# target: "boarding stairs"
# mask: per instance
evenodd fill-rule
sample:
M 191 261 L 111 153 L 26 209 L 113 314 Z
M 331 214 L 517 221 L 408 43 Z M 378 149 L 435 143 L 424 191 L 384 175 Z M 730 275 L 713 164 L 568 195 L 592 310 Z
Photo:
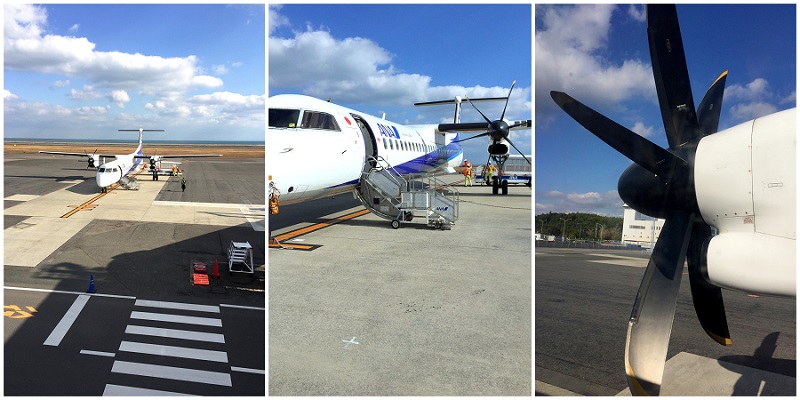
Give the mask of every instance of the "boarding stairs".
M 432 175 L 402 176 L 384 159 L 379 156 L 369 160 L 372 167 L 362 173 L 362 178 L 354 191 L 355 195 L 369 211 L 385 219 L 390 220 L 393 228 L 397 229 L 403 223 L 412 221 L 416 217 L 424 217 L 428 226 L 441 229 L 450 229 L 458 218 L 459 193 L 449 185 Z
M 120 186 L 128 190 L 137 190 L 141 187 L 140 186 L 138 182 L 135 178 L 126 176 L 123 176 L 119 181 Z

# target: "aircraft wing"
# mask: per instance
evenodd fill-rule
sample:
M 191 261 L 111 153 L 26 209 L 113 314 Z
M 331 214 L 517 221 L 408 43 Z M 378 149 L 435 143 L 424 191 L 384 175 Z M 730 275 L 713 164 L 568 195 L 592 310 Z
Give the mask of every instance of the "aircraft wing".
M 152 157 L 157 157 L 158 159 L 171 158 L 181 158 L 204 157 L 222 157 L 222 154 L 189 154 L 181 155 L 177 154 L 173 155 L 160 155 L 155 154 L 151 155 L 135 155 L 134 158 L 141 159 L 148 159 Z
M 40 151 L 38 152 L 40 153 L 47 154 L 64 155 L 68 156 L 85 157 L 102 157 L 113 158 L 117 156 L 115 155 L 103 154 L 94 154 L 90 155 L 86 153 L 80 153 L 62 152 Z

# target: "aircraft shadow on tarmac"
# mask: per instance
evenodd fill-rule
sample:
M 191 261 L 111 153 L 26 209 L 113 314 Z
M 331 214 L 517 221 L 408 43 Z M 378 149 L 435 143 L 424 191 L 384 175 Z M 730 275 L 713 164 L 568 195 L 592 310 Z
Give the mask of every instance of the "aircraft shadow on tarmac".
M 68 181 L 83 180 L 93 178 L 82 175 L 66 176 L 62 177 L 46 176 L 19 175 L 4 175 L 4 177 L 9 178 L 39 179 L 54 180 L 57 182 Z
M 115 221 L 94 221 L 34 268 L 5 266 L 5 284 L 10 287 L 51 287 L 56 291 L 84 293 L 91 286 L 100 294 L 130 295 L 140 299 L 217 305 L 221 303 L 265 307 L 265 267 L 256 267 L 255 274 L 231 273 L 227 267 L 227 248 L 231 241 L 248 241 L 253 247 L 254 266 L 265 266 L 265 234 L 248 227 L 227 227 L 154 223 L 135 223 Z M 108 308 L 84 310 L 58 347 L 42 346 L 45 340 L 72 303 L 74 298 L 60 293 L 49 293 L 36 307 L 35 317 L 23 319 L 5 343 L 4 394 L 9 395 L 101 395 L 106 383 L 114 383 L 119 377 L 111 373 L 110 364 L 96 358 L 77 355 L 81 349 L 109 348 L 109 342 L 123 337 L 126 319 L 129 309 L 112 316 Z M 226 396 L 231 395 L 265 396 L 263 374 L 244 377 L 248 384 L 229 387 L 194 386 L 184 383 L 171 381 L 172 390 L 200 395 Z M 196 260 L 206 262 L 209 275 L 216 259 L 221 279 L 211 279 L 211 286 L 194 286 L 191 279 L 191 263 Z M 265 352 L 265 343 L 248 343 L 254 357 Z M 109 242 L 108 237 L 123 237 L 127 240 Z M 19 292 L 6 289 L 6 298 Z M 46 384 L 42 384 L 41 376 L 49 376 Z M 89 300 L 89 305 L 98 304 L 99 300 Z M 259 337 L 260 333 L 250 332 L 250 336 Z M 90 285 L 90 275 L 94 280 L 94 285 Z
M 737 356 L 723 356 L 717 360 L 722 367 L 741 375 L 735 385 L 731 394 L 735 396 L 755 396 L 762 395 L 795 396 L 796 392 L 794 387 L 787 388 L 771 380 L 772 376 L 766 374 L 753 377 L 752 369 L 739 367 L 744 366 L 791 377 L 796 377 L 796 361 L 789 359 L 775 359 L 773 356 L 780 332 L 772 332 L 765 337 L 752 356 L 743 355 Z

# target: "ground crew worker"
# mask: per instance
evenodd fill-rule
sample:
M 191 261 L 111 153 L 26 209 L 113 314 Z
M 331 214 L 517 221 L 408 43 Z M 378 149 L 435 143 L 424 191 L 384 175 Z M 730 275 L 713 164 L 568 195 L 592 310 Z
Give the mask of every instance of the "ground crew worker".
M 485 172 L 484 173 L 484 177 L 486 185 L 490 185 L 492 183 L 492 179 L 494 171 L 494 166 L 490 163 L 484 168 Z
M 182 189 L 182 192 L 184 192 L 186 187 L 186 182 L 185 177 L 182 177 L 181 185 Z
M 472 168 L 471 164 L 467 161 L 465 161 L 465 168 L 463 173 L 465 178 L 464 179 L 464 186 L 472 186 Z

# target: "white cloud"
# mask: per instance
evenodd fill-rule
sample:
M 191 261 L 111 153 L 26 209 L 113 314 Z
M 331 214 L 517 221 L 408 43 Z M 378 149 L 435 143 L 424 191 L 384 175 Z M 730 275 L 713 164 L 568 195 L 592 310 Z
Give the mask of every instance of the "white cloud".
M 98 99 L 104 96 L 99 92 L 91 85 L 86 85 L 81 89 L 70 89 L 69 98 L 73 100 L 86 101 Z
M 130 98 L 127 92 L 123 90 L 115 90 L 110 93 L 109 99 L 113 102 L 116 103 L 119 108 L 124 108 L 124 103 L 130 102 Z
M 750 120 L 774 113 L 778 111 L 777 107 L 769 103 L 756 101 L 756 102 L 737 104 L 731 107 L 731 115 L 735 120 L 746 121 Z
M 611 216 L 622 216 L 623 210 L 623 203 L 615 189 L 604 193 L 591 192 L 583 193 L 572 193 L 568 194 L 553 190 L 552 191 L 536 192 L 536 214 L 551 212 L 581 212 L 592 213 Z
M 264 109 L 264 95 L 248 96 L 222 91 L 224 80 L 206 74 L 198 56 L 165 57 L 155 54 L 115 51 L 99 51 L 91 38 L 56 35 L 48 31 L 46 6 L 8 4 L 4 6 L 4 59 L 6 71 L 48 75 L 41 79 L 53 83 L 51 88 L 65 88 L 67 98 L 81 102 L 78 107 L 17 100 L 17 96 L 6 90 L 4 96 L 6 137 L 53 137 L 59 135 L 101 138 L 122 126 L 157 126 L 172 130 L 175 138 L 190 139 L 194 136 L 219 137 L 219 123 L 226 124 L 226 134 L 232 139 L 263 140 L 265 116 Z M 218 103 L 206 104 L 202 102 L 203 97 L 192 97 L 215 90 L 225 94 Z M 223 65 L 208 67 L 209 71 L 223 72 L 243 66 L 241 62 L 230 62 Z M 80 25 L 75 23 L 70 32 L 80 30 Z M 135 103 L 143 104 L 143 109 L 136 111 Z
M 106 52 L 96 51 L 94 43 L 83 37 L 70 37 L 48 34 L 44 32 L 47 16 L 45 8 L 31 5 L 5 5 L 5 38 L 4 57 L 5 67 L 11 70 L 18 70 L 65 75 L 82 79 L 97 87 L 126 90 L 136 88 L 145 94 L 156 97 L 168 95 L 172 92 L 183 92 L 197 88 L 214 88 L 222 86 L 222 79 L 196 74 L 199 70 L 197 57 L 191 55 L 184 57 L 165 57 L 126 53 L 115 51 Z
M 4 4 L 4 36 L 7 38 L 30 39 L 41 37 L 42 31 L 41 26 L 46 22 L 47 16 L 45 7 L 25 4 Z
M 629 59 L 617 64 L 610 63 L 603 51 L 607 45 L 611 17 L 616 8 L 609 5 L 550 6 L 538 5 L 536 9 L 537 24 L 542 26 L 535 34 L 536 64 L 536 87 L 537 121 L 546 121 L 552 118 L 557 107 L 550 97 L 550 91 L 554 90 L 566 92 L 588 105 L 602 104 L 606 107 L 618 107 L 621 102 L 636 96 L 655 101 L 655 91 L 651 68 L 649 62 L 636 59 Z
M 269 10 L 268 31 L 270 35 L 276 29 L 282 26 L 286 26 L 290 25 L 288 18 L 279 14 L 279 10 L 283 7 L 280 5 L 269 5 Z
M 644 137 L 650 137 L 656 132 L 655 128 L 651 126 L 647 126 L 642 122 L 636 122 L 633 127 L 630 128 L 630 130 Z
M 8 90 L 4 89 L 4 95 L 3 97 L 5 101 L 13 100 L 14 99 L 18 99 L 18 96 L 15 95 Z
M 724 95 L 724 100 L 735 101 L 749 101 L 765 99 L 771 96 L 768 81 L 762 78 L 758 78 L 744 86 L 736 84 L 726 87 Z
M 80 25 L 76 23 L 77 24 L 72 25 L 69 29 L 70 32 L 77 32 L 80 26 Z
M 398 72 L 392 64 L 393 55 L 372 40 L 356 37 L 337 39 L 325 30 L 308 27 L 303 31 L 296 31 L 289 37 L 269 37 L 269 86 L 278 89 L 286 88 L 299 89 L 302 93 L 319 98 L 331 98 L 342 103 L 405 107 L 416 102 L 434 100 L 451 99 L 456 96 L 485 97 L 502 97 L 508 94 L 508 88 L 497 87 L 431 86 L 431 77 L 419 74 Z M 517 86 L 514 90 L 506 116 L 513 119 L 531 119 L 531 89 Z M 441 118 L 443 109 L 421 108 L 416 116 L 427 122 Z M 503 103 L 488 105 L 482 103 L 479 107 L 489 118 L 498 118 L 502 110 Z M 281 8 L 270 6 L 270 19 L 282 21 L 282 25 L 291 25 L 278 14 Z M 474 113 L 471 106 L 464 104 L 464 111 Z M 409 121 L 406 123 L 419 123 L 419 121 Z
M 223 75 L 228 73 L 228 70 L 226 66 L 224 65 L 212 65 L 212 71 L 214 71 L 214 73 L 219 75 Z

